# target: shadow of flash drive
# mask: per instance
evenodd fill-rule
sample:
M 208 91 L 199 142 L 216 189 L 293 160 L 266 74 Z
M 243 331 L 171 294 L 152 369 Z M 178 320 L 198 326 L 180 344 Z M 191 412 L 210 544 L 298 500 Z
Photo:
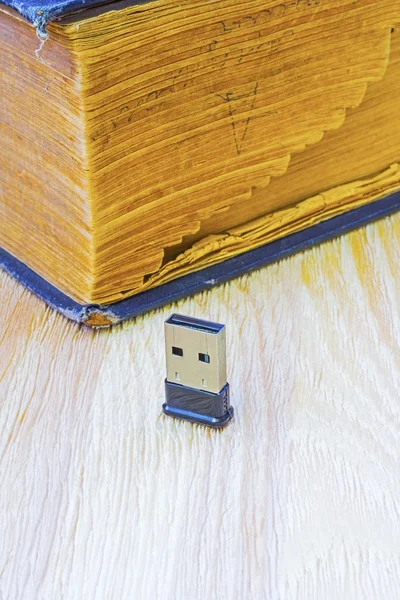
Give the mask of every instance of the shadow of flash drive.
M 196 423 L 216 428 L 224 427 L 232 419 L 234 411 L 230 404 L 229 386 L 226 373 L 226 346 L 225 325 L 175 314 L 173 314 L 165 322 L 165 336 L 167 375 L 165 382 L 166 401 L 163 405 L 163 410 L 166 415 Z

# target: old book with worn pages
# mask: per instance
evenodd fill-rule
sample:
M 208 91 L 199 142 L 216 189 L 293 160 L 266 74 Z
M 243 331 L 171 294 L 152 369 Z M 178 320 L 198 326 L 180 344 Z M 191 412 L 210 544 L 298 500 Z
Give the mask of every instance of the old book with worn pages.
M 397 210 L 400 205 L 400 3 L 392 0 L 253 0 L 243 1 L 169 0 L 106 2 L 95 0 L 6 0 L 0 7 L 1 130 L 0 197 L 0 265 L 69 318 L 102 327 L 210 286 Z

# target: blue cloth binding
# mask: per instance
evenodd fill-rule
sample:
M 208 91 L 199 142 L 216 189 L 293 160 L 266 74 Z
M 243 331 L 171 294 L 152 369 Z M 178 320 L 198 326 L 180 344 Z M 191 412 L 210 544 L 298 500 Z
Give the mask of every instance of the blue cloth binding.
M 109 0 L 0 0 L 1 3 L 14 9 L 36 27 L 39 35 L 45 35 L 47 24 L 57 18 L 84 9 L 107 4 L 111 4 Z M 132 0 L 131 5 L 135 5 L 146 4 L 152 0 Z

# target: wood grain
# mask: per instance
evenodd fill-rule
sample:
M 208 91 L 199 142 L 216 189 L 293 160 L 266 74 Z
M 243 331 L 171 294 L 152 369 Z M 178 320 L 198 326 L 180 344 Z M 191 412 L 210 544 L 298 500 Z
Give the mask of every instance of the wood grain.
M 3 273 L 0 280 L 0 443 L 0 599 L 216 599 L 397 600 L 400 581 L 400 404 L 400 290 L 398 271 L 400 256 L 400 214 L 196 297 L 106 331 L 96 332 L 77 327 L 49 309 Z M 172 310 L 226 322 L 228 335 L 228 369 L 236 415 L 233 423 L 221 434 L 161 416 L 164 371 L 163 321 Z

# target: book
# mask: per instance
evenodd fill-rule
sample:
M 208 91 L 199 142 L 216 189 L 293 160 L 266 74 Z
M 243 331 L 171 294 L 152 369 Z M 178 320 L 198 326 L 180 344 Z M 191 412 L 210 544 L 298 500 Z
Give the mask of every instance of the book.
M 2 265 L 36 290 L 48 286 L 41 296 L 63 298 L 64 305 L 112 307 L 91 320 L 86 309 L 68 311 L 73 317 L 100 326 L 134 313 L 132 306 L 153 307 L 169 297 L 163 286 L 173 283 L 181 296 L 191 289 L 187 275 L 196 281 L 195 290 L 239 272 L 229 261 L 303 232 L 304 244 L 316 239 L 312 227 L 348 214 L 351 226 L 396 209 L 400 181 L 399 82 L 400 68 L 400 6 L 390 0 L 318 0 L 218 2 L 156 0 L 147 2 L 44 2 L 8 2 L 0 10 L 0 49 L 3 86 L 0 112 L 2 155 L 0 213 L 0 245 L 3 249 Z M 114 309 L 117 304 L 136 297 L 138 301 L 122 312 Z M 364 208 L 388 197 L 396 199 L 368 210 Z M 326 225 L 325 230 L 332 236 L 336 226 Z

